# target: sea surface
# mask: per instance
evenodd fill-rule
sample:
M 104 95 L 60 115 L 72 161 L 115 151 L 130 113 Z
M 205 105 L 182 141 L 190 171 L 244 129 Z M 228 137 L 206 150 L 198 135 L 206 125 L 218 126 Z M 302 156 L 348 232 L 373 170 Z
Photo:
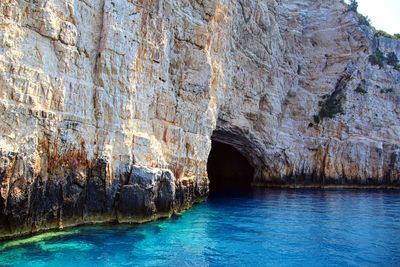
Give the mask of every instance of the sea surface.
M 314 190 L 258 190 L 249 193 L 226 195 L 212 198 L 208 201 L 195 206 L 181 216 L 140 225 L 110 225 L 78 227 L 64 231 L 49 232 L 31 237 L 0 244 L 0 266 L 7 266 L 183 266 L 360 266 L 400 266 L 400 191 Z

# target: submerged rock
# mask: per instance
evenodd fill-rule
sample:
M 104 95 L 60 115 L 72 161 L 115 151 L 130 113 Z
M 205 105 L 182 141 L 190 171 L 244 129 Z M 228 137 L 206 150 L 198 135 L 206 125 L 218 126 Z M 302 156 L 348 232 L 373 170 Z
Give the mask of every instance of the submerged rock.
M 400 72 L 393 66 L 371 64 L 370 56 L 379 50 L 385 55 L 392 52 L 399 54 L 399 41 L 373 36 L 372 30 L 359 23 L 357 15 L 341 1 L 281 0 L 209 0 L 205 1 L 175 0 L 128 1 L 124 0 L 66 1 L 53 0 L 48 2 L 0 1 L 0 237 L 5 238 L 47 229 L 96 222 L 141 222 L 179 212 L 204 199 L 209 193 L 206 167 L 212 139 L 233 146 L 245 156 L 255 170 L 254 184 L 262 186 L 371 186 L 400 187 L 399 140 Z

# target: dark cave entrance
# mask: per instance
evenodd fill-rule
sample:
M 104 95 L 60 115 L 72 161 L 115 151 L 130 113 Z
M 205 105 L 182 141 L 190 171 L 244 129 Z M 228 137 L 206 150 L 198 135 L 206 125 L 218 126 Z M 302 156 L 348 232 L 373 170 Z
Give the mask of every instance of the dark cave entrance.
M 210 183 L 210 196 L 216 196 L 224 194 L 228 194 L 238 192 L 244 192 L 250 190 L 254 174 L 254 168 L 249 163 L 247 159 L 237 150 L 233 146 L 216 141 L 213 140 L 211 150 L 207 164 L 207 170 Z

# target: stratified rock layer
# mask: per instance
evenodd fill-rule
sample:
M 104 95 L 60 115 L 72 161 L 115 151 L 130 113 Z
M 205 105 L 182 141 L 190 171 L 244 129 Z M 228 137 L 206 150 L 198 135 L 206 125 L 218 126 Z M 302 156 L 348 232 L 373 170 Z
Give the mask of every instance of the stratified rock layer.
M 340 1 L 304 0 L 102 0 L 87 1 L 77 0 L 24 1 L 4 0 L 0 5 L 0 237 L 6 238 L 41 230 L 95 222 L 140 222 L 177 213 L 204 199 L 209 192 L 206 165 L 212 139 L 232 145 L 246 157 L 255 169 L 254 184 L 262 186 L 372 186 L 395 187 L 400 185 L 400 122 L 400 72 L 389 65 L 380 68 L 369 63 L 368 57 L 378 49 L 386 53 L 400 53 L 398 41 L 385 38 L 375 38 L 370 28 L 359 25 L 357 15 Z

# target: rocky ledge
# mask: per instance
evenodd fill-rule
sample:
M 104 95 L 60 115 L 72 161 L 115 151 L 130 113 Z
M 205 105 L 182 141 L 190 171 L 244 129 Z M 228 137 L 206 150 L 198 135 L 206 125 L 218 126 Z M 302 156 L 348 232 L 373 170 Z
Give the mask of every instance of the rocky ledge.
M 33 166 L 26 166 L 22 158 L 14 154 L 2 155 L 2 158 L 8 163 L 0 165 L 0 180 L 3 184 L 9 182 L 14 175 L 21 175 L 20 179 L 15 180 L 10 186 L 7 199 L 0 198 L 0 240 L 33 233 L 49 229 L 60 229 L 67 227 L 85 224 L 100 223 L 140 223 L 177 214 L 194 204 L 205 199 L 208 193 L 208 184 L 193 184 L 192 181 L 176 183 L 174 175 L 168 170 L 125 165 L 116 175 L 119 179 L 110 179 L 109 164 L 106 159 L 99 159 L 84 166 L 79 163 L 68 168 L 55 166 L 52 168 L 53 174 L 45 180 L 39 175 L 35 175 Z M 18 166 L 18 170 L 10 170 L 7 166 Z M 3 194 L 6 188 L 1 188 Z

